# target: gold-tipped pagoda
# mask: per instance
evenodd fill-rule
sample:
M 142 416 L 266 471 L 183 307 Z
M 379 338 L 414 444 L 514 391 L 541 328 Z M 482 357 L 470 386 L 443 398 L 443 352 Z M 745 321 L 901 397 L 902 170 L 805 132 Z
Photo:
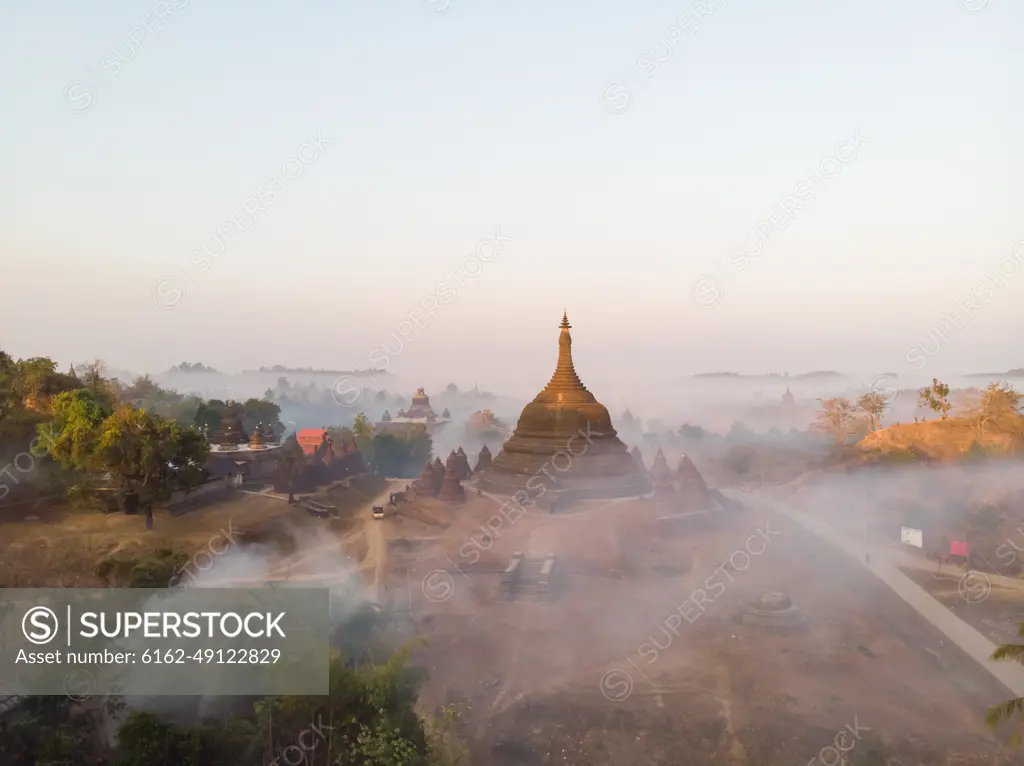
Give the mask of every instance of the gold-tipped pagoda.
M 572 342 L 568 317 L 564 314 L 560 327 L 558 360 L 555 371 L 547 385 L 523 410 L 513 434 L 493 460 L 492 467 L 478 480 L 478 489 L 496 494 L 511 495 L 521 491 L 532 492 L 543 482 L 547 494 L 566 493 L 577 499 L 625 497 L 642 495 L 650 491 L 651 484 L 614 430 L 608 411 L 583 384 L 575 371 L 571 353 Z

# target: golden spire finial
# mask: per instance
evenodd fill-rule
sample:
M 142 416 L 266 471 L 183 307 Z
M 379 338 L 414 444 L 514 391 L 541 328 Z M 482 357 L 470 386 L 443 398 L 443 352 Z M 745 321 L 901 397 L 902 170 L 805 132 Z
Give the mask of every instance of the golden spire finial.
M 568 329 L 572 327 L 571 326 L 567 318 L 567 312 L 565 309 L 563 312 L 563 318 L 560 327 L 564 329 Z

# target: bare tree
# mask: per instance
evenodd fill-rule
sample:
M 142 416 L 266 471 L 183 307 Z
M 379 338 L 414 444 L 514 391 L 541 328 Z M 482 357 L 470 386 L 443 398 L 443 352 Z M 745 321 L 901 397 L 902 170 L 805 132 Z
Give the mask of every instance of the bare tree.
M 984 391 L 971 397 L 963 408 L 962 414 L 980 438 L 992 427 L 1005 431 L 1021 432 L 1021 418 L 1019 410 L 1023 396 L 1009 384 L 991 383 Z
M 846 397 L 838 397 L 822 401 L 822 407 L 810 429 L 818 432 L 830 435 L 839 447 L 843 446 L 850 435 L 856 432 L 858 420 L 856 407 Z
M 881 393 L 872 391 L 864 394 L 857 401 L 857 408 L 862 411 L 867 419 L 870 431 L 874 431 L 878 429 L 883 415 L 889 404 Z

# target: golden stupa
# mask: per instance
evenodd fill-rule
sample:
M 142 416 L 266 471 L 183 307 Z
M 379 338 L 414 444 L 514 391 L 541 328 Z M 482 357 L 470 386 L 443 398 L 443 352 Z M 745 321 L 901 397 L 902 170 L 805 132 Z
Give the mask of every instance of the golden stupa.
M 560 328 L 558 360 L 555 371 L 547 385 L 523 410 L 513 434 L 478 481 L 478 489 L 496 494 L 511 495 L 524 490 L 532 497 L 565 493 L 577 499 L 606 498 L 636 496 L 651 492 L 651 483 L 617 436 L 608 411 L 583 384 L 575 371 L 571 354 L 571 327 L 564 313 Z

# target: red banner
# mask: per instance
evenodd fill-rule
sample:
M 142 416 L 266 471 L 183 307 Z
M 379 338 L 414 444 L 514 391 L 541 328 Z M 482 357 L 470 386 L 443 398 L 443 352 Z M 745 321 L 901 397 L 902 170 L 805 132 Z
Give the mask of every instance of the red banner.
M 965 558 L 968 556 L 967 543 L 962 541 L 954 541 L 950 542 L 949 551 L 950 555 L 959 556 Z

